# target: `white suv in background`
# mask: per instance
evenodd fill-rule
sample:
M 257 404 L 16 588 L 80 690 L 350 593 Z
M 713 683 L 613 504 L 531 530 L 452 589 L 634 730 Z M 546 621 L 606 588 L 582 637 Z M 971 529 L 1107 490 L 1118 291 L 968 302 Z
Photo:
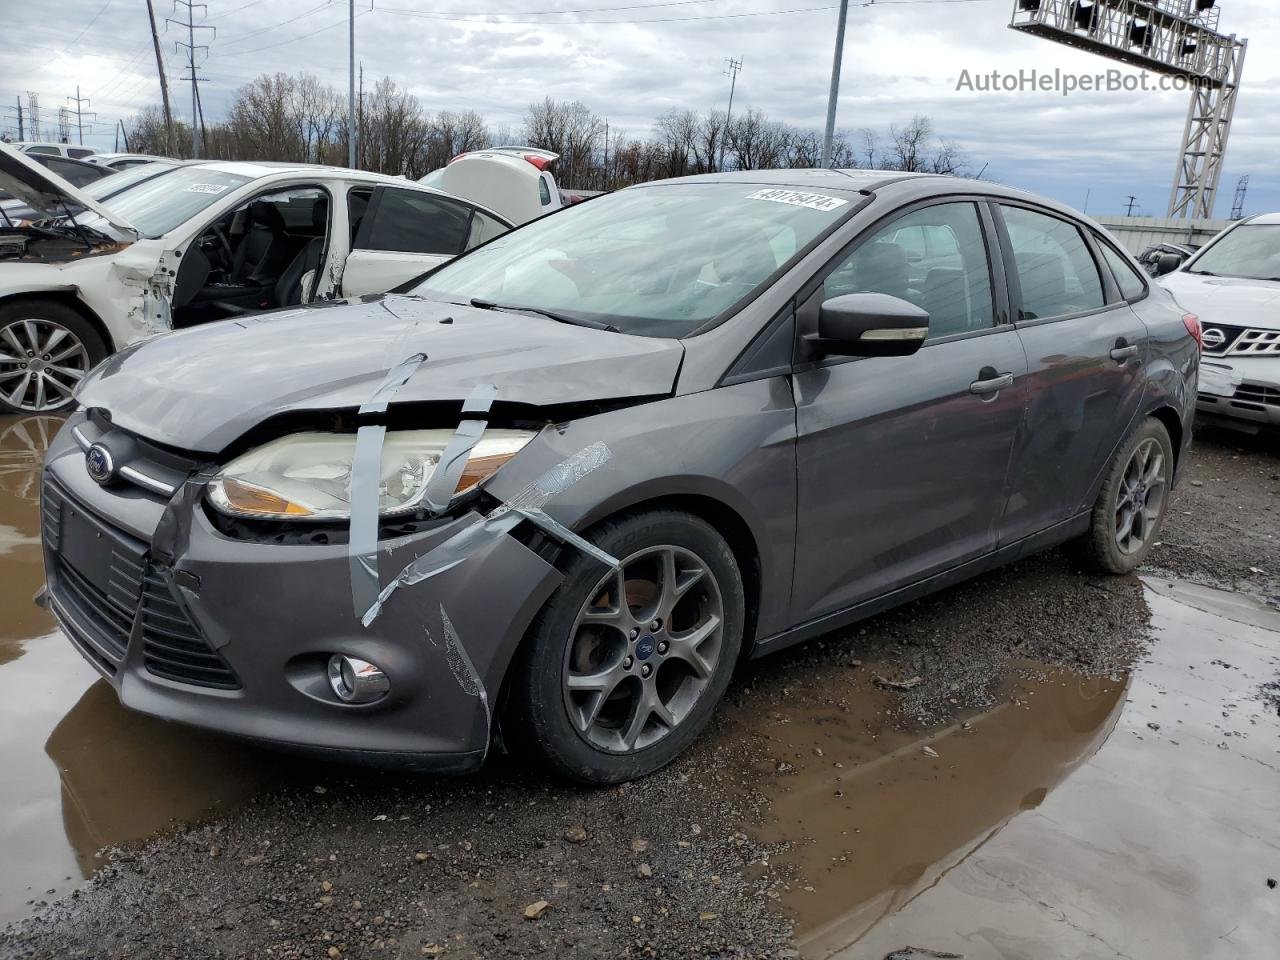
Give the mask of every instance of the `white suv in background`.
M 1280 427 L 1280 212 L 1253 216 L 1227 227 L 1179 268 L 1160 277 L 1157 281 L 1171 292 L 1182 306 L 1200 317 L 1202 328 L 1203 359 L 1200 368 L 1198 413 L 1208 420 L 1233 429 L 1255 432 L 1264 427 Z

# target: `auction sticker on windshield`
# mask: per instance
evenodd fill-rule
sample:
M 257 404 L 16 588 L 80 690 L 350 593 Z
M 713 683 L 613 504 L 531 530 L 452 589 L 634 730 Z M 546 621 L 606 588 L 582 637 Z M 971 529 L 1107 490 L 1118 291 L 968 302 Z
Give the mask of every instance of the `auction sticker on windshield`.
M 226 190 L 227 186 L 222 184 L 208 183 L 195 183 L 186 188 L 186 192 L 191 192 L 209 194 L 218 194 Z
M 819 194 L 779 189 L 762 189 L 748 196 L 747 199 L 764 200 L 809 208 L 821 211 L 830 211 L 847 204 L 848 200 L 840 198 Z

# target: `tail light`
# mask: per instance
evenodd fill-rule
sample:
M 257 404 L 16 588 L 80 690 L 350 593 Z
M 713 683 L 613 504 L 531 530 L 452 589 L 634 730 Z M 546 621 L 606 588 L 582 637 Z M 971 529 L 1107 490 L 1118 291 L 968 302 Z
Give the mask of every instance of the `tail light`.
M 1203 347 L 1202 340 L 1202 327 L 1198 316 L 1191 313 L 1183 314 L 1182 320 L 1188 332 L 1195 340 L 1199 349 L 1202 351 Z
M 543 157 L 526 153 L 522 158 L 541 171 L 545 170 L 551 161 Z

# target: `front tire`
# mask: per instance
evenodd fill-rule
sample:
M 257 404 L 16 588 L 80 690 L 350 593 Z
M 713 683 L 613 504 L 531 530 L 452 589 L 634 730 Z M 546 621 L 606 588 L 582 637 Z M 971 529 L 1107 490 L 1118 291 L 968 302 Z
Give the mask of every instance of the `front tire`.
M 649 774 L 677 758 L 701 732 L 727 688 L 741 648 L 745 606 L 743 582 L 734 554 L 722 537 L 704 520 L 680 510 L 657 510 L 605 522 L 589 532 L 590 539 L 621 562 L 619 571 L 604 571 L 598 561 L 578 552 L 568 565 L 565 578 L 534 621 L 514 665 L 503 734 L 560 773 L 579 782 L 596 785 L 614 784 Z
M 1156 418 L 1147 418 L 1130 435 L 1113 460 L 1091 514 L 1090 529 L 1078 544 L 1086 564 L 1108 574 L 1128 574 L 1142 564 L 1157 540 L 1168 508 L 1174 459 L 1172 444 L 1166 428 Z
M 73 404 L 73 391 L 88 372 L 106 357 L 108 351 L 99 333 L 81 314 L 63 304 L 48 300 L 23 299 L 0 304 L 0 413 L 43 414 L 65 411 Z

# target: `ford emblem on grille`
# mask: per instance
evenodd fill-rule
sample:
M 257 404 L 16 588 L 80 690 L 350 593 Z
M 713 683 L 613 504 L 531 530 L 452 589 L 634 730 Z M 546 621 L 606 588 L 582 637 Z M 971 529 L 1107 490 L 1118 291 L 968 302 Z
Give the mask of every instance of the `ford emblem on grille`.
M 1202 334 L 1202 344 L 1205 349 L 1210 350 L 1215 350 L 1221 347 L 1226 341 L 1226 336 L 1223 330 L 1215 327 L 1207 327 Z
M 112 480 L 115 474 L 115 465 L 110 451 L 104 446 L 100 444 L 94 444 L 86 451 L 85 458 L 86 471 L 93 480 L 100 484 L 107 484 Z

